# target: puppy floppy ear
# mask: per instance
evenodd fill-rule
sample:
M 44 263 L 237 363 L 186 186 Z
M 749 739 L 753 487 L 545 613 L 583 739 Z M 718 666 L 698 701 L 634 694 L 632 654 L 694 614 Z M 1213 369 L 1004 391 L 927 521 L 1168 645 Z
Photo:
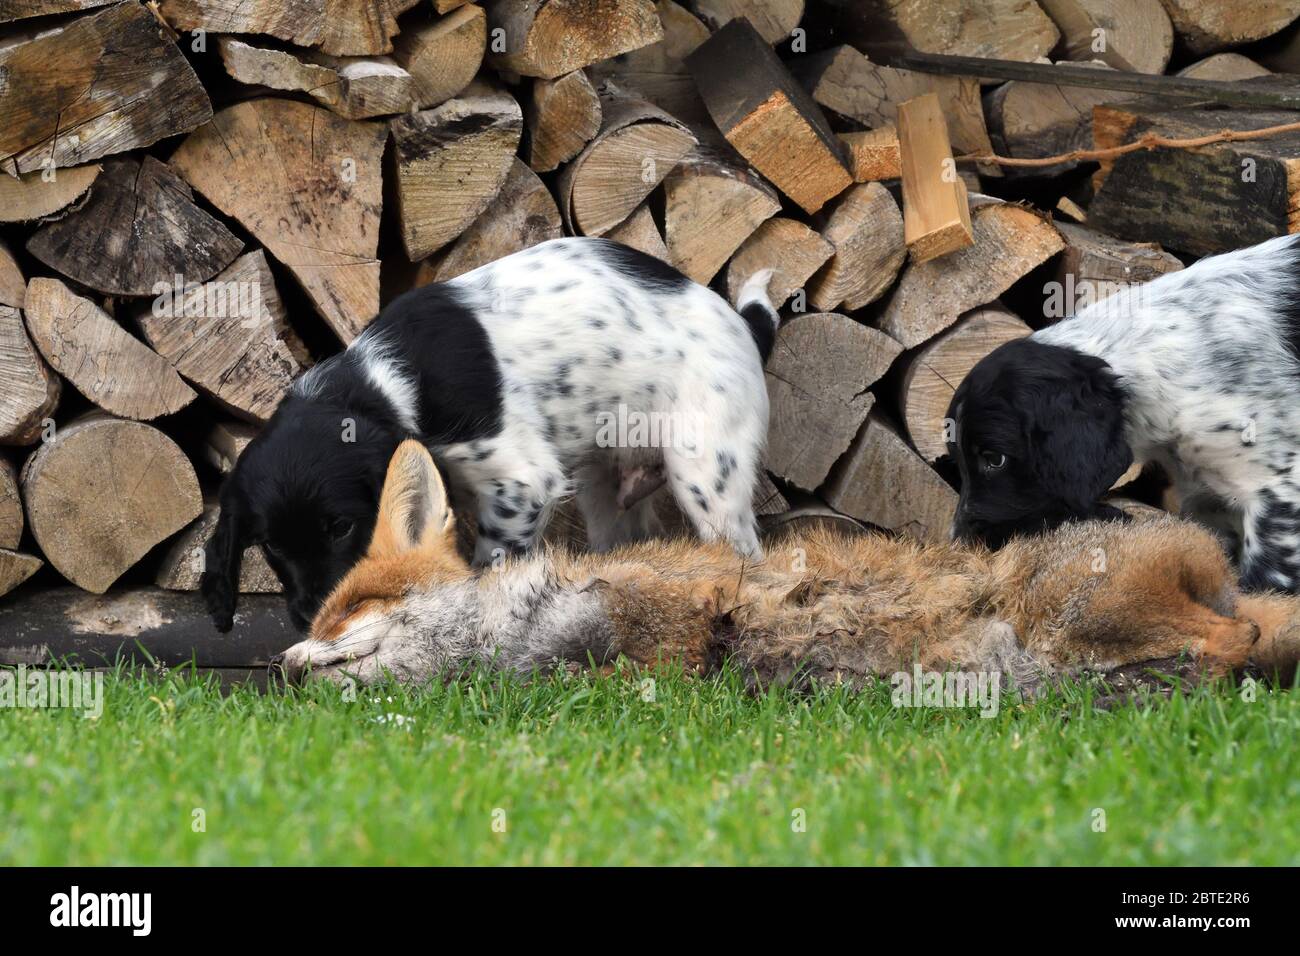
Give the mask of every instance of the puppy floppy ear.
M 238 599 L 238 584 L 243 554 L 246 544 L 246 524 L 237 476 L 231 475 L 222 491 L 220 512 L 216 527 L 205 547 L 204 569 L 200 581 L 200 589 L 211 617 L 218 631 L 224 633 L 231 630 Z
M 447 491 L 432 457 L 422 444 L 414 440 L 406 440 L 400 444 L 390 461 L 380 500 L 377 522 L 367 555 L 372 557 L 395 556 L 411 551 L 449 547 L 454 550 L 454 517 L 449 504 Z
M 1041 484 L 1058 498 L 1074 516 L 1092 515 L 1097 509 L 1099 501 L 1132 463 L 1133 456 L 1125 435 L 1123 412 L 1124 397 L 1113 373 L 1105 362 L 1092 356 L 1074 355 L 1067 375 L 1044 393 L 1029 438 L 1034 451 L 1033 458 Z

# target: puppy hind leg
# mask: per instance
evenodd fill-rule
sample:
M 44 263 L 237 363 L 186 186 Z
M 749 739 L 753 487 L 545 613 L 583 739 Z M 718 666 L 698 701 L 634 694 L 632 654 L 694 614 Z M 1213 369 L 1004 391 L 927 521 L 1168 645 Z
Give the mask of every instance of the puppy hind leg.
M 665 466 L 670 487 L 679 505 L 704 541 L 727 540 L 741 556 L 761 559 L 763 555 L 752 505 L 755 464 L 751 455 L 718 448 L 700 441 L 693 450 L 673 447 L 665 450 Z
M 1289 483 L 1277 489 L 1265 489 L 1245 508 L 1241 552 L 1241 588 L 1250 591 L 1275 590 L 1290 593 L 1300 593 L 1300 489 Z

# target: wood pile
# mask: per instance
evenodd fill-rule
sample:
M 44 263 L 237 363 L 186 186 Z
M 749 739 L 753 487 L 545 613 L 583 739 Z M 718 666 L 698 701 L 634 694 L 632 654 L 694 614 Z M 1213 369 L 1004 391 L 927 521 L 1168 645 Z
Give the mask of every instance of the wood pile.
M 94 594 L 151 586 L 192 592 L 215 516 L 214 489 L 298 374 L 352 340 L 393 296 L 561 235 L 607 236 L 663 259 L 731 300 L 755 270 L 775 269 L 770 292 L 785 317 L 768 370 L 773 422 L 757 510 L 774 524 L 838 515 L 921 538 L 945 538 L 957 496 L 944 469 L 946 409 L 954 387 L 988 351 L 1074 311 L 1074 306 L 1178 268 L 1194 258 L 1300 228 L 1300 132 L 1181 150 L 1141 150 L 1098 162 L 1052 161 L 1070 149 L 1118 146 L 1148 132 L 1185 137 L 1300 121 L 1300 0 L 490 0 L 9 0 L 0 12 L 0 593 L 69 583 Z M 261 556 L 250 551 L 241 587 L 252 593 L 278 589 Z M 1027 167 L 995 163 L 988 154 L 1049 162 Z

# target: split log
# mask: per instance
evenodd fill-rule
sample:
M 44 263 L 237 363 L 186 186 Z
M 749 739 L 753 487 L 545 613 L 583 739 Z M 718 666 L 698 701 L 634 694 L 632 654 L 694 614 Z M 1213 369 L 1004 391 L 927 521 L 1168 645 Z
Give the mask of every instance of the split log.
M 91 164 L 85 166 L 44 170 L 28 173 L 18 178 L 0 174 L 0 222 L 25 222 L 52 217 L 85 197 L 102 169 L 99 165 Z
M 432 0 L 435 11 L 439 14 L 445 14 L 451 11 L 459 8 L 469 2 L 469 0 Z
M 202 30 L 212 34 L 266 34 L 306 47 L 319 47 L 322 52 L 338 56 L 367 56 L 392 52 L 392 39 L 398 32 L 397 15 L 412 6 L 410 0 L 319 0 L 315 2 L 287 0 L 160 0 L 160 13 L 175 30 L 186 32 Z
M 629 216 L 680 161 L 698 142 L 685 126 L 659 108 L 643 100 L 628 95 L 611 83 L 601 87 L 602 124 L 600 132 L 572 162 L 562 169 L 557 182 L 557 197 L 562 216 L 573 233 L 602 236 Z
M 694 9 L 709 27 L 714 30 L 739 17 L 745 17 L 768 44 L 778 44 L 788 39 L 803 17 L 805 4 L 803 0 L 694 0 Z
M 10 0 L 0 12 L 0 23 L 39 16 L 88 10 L 117 2 L 117 0 Z
M 784 513 L 789 509 L 789 502 L 773 482 L 765 468 L 760 468 L 758 473 L 752 498 L 754 512 L 759 518 Z
M 1164 274 L 1183 269 L 1182 261 L 1153 243 L 1128 243 L 1078 225 L 1059 223 L 1057 228 L 1066 246 L 1058 262 L 1056 276 L 1061 297 L 1059 305 L 1049 299 L 1045 304 L 1045 315 L 1051 320 L 1066 317 L 1094 302 L 1100 301 L 1125 288 L 1146 283 Z
M 214 498 L 204 498 L 202 515 L 180 533 L 168 547 L 161 560 L 155 580 L 156 586 L 173 591 L 198 591 L 205 564 L 205 548 L 214 531 L 220 515 L 220 508 Z M 239 593 L 282 593 L 283 587 L 262 553 L 260 547 L 253 545 L 244 550 L 240 566 L 238 589 Z
M 822 492 L 822 497 L 836 510 L 881 528 L 909 535 L 922 541 L 941 542 L 949 540 L 958 494 L 906 444 L 894 427 L 876 414 L 872 414 L 845 455 L 836 466 Z
M 1092 147 L 1092 111 L 1095 106 L 1129 100 L 1134 94 L 1097 89 L 1034 83 L 1016 80 L 1002 85 L 985 97 L 985 112 L 995 148 L 1000 154 L 1016 158 L 1040 158 Z M 1051 176 L 1059 174 L 1078 164 L 1063 163 L 1050 166 L 1018 170 L 1023 175 Z M 1077 65 L 1105 69 L 1101 64 L 1086 63 Z
M 1173 52 L 1173 26 L 1160 0 L 1038 0 L 1039 4 L 1059 29 L 1063 38 L 1064 58 L 1073 61 L 1101 60 L 1116 69 L 1151 74 L 1163 74 Z
M 914 262 L 925 262 L 971 245 L 973 240 L 965 183 L 958 177 L 938 99 L 934 94 L 926 94 L 900 105 L 898 120 L 905 242 Z
M 846 151 L 833 134 L 822 111 L 746 19 L 739 19 L 729 22 L 687 57 L 687 62 L 710 116 L 731 145 L 759 172 L 808 213 L 812 213 L 852 184 Z
M 766 369 L 771 414 L 765 466 L 772 473 L 807 491 L 821 486 L 836 461 L 849 446 L 875 401 L 868 388 L 884 374 L 901 351 L 901 346 L 883 333 L 836 313 L 814 313 L 795 318 L 781 327 Z
M 561 217 L 548 189 L 526 164 L 516 157 L 507 178 L 494 200 L 445 252 L 421 263 L 417 273 L 416 285 L 447 281 L 486 264 L 537 244 L 563 235 Z
M 652 0 L 489 0 L 487 6 L 489 33 L 503 38 L 505 50 L 489 52 L 489 61 L 495 68 L 517 74 L 552 79 L 599 61 L 655 43 L 663 37 L 663 30 Z
M 200 515 L 203 502 L 193 467 L 178 446 L 162 432 L 143 424 L 92 413 L 62 427 L 28 459 L 20 477 L 30 528 L 44 556 L 66 579 L 85 590 L 100 594 L 155 546 Z
M 466 4 L 435 20 L 406 27 L 395 43 L 393 58 L 414 78 L 419 109 L 437 106 L 462 93 L 475 77 L 485 56 L 487 41 L 487 23 L 484 11 L 478 5 Z
M 1061 34 L 1034 0 L 946 0 L 941 4 L 895 0 L 820 0 L 821 15 L 833 36 L 878 60 L 887 61 L 891 56 L 913 50 L 931 53 L 1024 61 L 1031 61 L 1046 55 L 1056 44 Z
M 432 109 L 397 118 L 391 122 L 397 178 L 397 194 L 403 244 L 410 261 L 426 258 L 458 237 L 494 200 L 509 174 L 522 133 L 522 115 L 519 105 L 506 93 L 458 97 Z
M 761 223 L 779 211 L 781 204 L 776 192 L 728 149 L 701 144 L 691 151 L 664 179 L 665 206 L 664 237 L 672 264 L 688 277 L 702 284 L 708 284 L 741 244 L 752 235 Z
M 264 86 L 274 90 L 305 93 L 330 110 L 348 119 L 360 119 L 406 112 L 417 107 L 415 83 L 411 75 L 389 57 L 341 59 L 310 50 L 289 51 L 257 46 L 230 36 L 218 37 L 219 51 L 227 73 L 241 83 Z
M 95 181 L 89 200 L 79 209 L 40 228 L 26 244 L 29 251 L 48 266 L 88 288 L 113 296 L 148 296 L 172 285 L 177 275 L 187 282 L 203 282 L 231 264 L 244 246 L 223 224 L 196 206 L 191 190 L 170 167 L 148 155 L 142 159 L 117 158 L 104 162 L 104 173 Z
M 1236 0 L 1161 0 L 1172 22 L 1174 30 L 1182 44 L 1193 54 L 1202 55 L 1274 35 L 1300 17 L 1300 0 L 1263 0 L 1244 4 Z
M 812 280 L 809 286 L 810 300 L 815 307 L 824 311 L 841 307 L 852 312 L 874 302 L 890 288 L 906 260 L 903 217 L 892 195 L 879 183 L 868 183 L 855 186 L 836 202 L 821 231 L 822 236 L 834 246 L 835 253 L 828 263 Z
M 1300 228 L 1295 210 L 1300 207 L 1300 133 L 1288 133 L 1262 140 L 1222 144 L 1190 150 L 1136 151 L 1103 164 L 1094 178 L 1095 197 L 1089 208 L 1089 225 L 1097 230 L 1132 241 L 1160 243 L 1163 247 L 1200 256 L 1245 247 Z M 1094 110 L 1094 142 L 1102 148 L 1128 142 L 1151 130 L 1165 136 L 1188 137 L 1216 133 L 1224 127 L 1222 110 L 1180 106 L 1171 101 L 1151 98 Z M 1294 122 L 1295 114 L 1282 111 L 1233 110 L 1231 127 L 1246 130 Z M 1240 85 L 1246 86 L 1281 78 L 1263 78 Z
M 996 302 L 965 314 L 949 329 L 921 347 L 909 361 L 899 388 L 899 408 L 909 437 L 918 454 L 928 462 L 933 462 L 947 452 L 945 421 L 955 390 L 979 361 L 1003 343 L 1029 335 L 1032 330 L 1015 315 Z
M 838 134 L 838 138 L 845 144 L 850 156 L 850 166 L 855 183 L 861 183 L 897 179 L 901 177 L 901 158 L 897 130 L 892 124 L 878 129 Z
M 381 160 L 387 133 L 383 124 L 351 121 L 314 106 L 282 99 L 257 99 L 228 107 L 181 143 L 169 161 L 183 177 L 218 208 L 242 223 L 271 255 L 289 268 L 335 333 L 347 343 L 379 312 L 379 262 L 376 257 L 382 197 Z
M 1248 57 L 1238 53 L 1227 52 L 1214 54 L 1180 69 L 1175 75 L 1187 78 L 1235 82 L 1252 78 L 1271 75 L 1271 71 Z
M 263 251 L 256 250 L 241 257 L 209 283 L 170 290 L 137 317 L 146 341 L 185 378 L 230 412 L 258 423 L 267 421 L 295 379 L 311 363 L 307 350 L 289 324 Z
M 993 301 L 1024 275 L 1063 249 L 1064 242 L 1053 225 L 1030 208 L 974 196 L 971 211 L 974 244 L 942 258 L 909 265 L 882 316 L 879 327 L 909 349 L 918 346 L 953 324 L 961 314 Z
M 145 6 L 133 2 L 117 4 L 0 50 L 0 117 L 0 170 L 14 176 L 35 170 L 58 169 L 84 164 L 103 156 L 143 146 L 194 129 L 212 118 L 212 106 L 191 66 Z
M 25 307 L 26 287 L 22 274 L 5 245 L 0 241 L 0 444 L 25 445 L 33 443 L 41 437 L 43 428 L 57 406 L 61 393 L 61 381 L 49 368 L 31 342 L 19 310 Z
M 51 420 L 61 395 L 61 380 L 51 370 L 31 342 L 18 309 L 0 304 L 0 445 L 29 445 L 40 439 L 46 422 Z
M 526 157 L 528 165 L 537 172 L 550 171 L 577 155 L 599 132 L 601 124 L 601 108 L 599 96 L 584 72 L 579 70 L 554 80 L 539 79 L 534 81 L 529 102 L 525 111 L 528 134 Z
M 247 446 L 258 433 L 257 428 L 243 421 L 222 421 L 215 424 L 204 438 L 202 457 L 222 475 L 228 475 L 232 471 L 237 460 Z
M 1145 465 L 1141 462 L 1135 461 L 1125 471 L 1112 485 L 1110 491 L 1114 492 L 1118 489 L 1122 489 L 1126 486 L 1134 482 L 1142 475 Z M 1151 508 L 1154 512 L 1159 510 Z
M 768 285 L 768 297 L 778 309 L 822 267 L 835 252 L 835 246 L 807 225 L 796 220 L 784 218 L 771 218 L 762 223 L 733 256 L 727 268 L 726 281 L 728 299 L 735 305 L 739 291 L 745 282 L 756 273 L 767 268 L 775 270 Z
M 175 413 L 197 397 L 167 361 L 131 335 L 91 300 L 75 295 L 59 279 L 34 277 L 28 284 L 25 311 L 28 329 L 45 360 L 91 402 L 120 417 L 144 421 Z
M 1297 22 L 1270 37 L 1250 46 L 1250 56 L 1263 66 L 1273 71 L 1281 73 L 1300 74 L 1300 22 Z
M 5 242 L 0 238 L 0 306 L 8 306 L 15 309 L 21 309 L 24 304 L 26 285 L 26 281 L 17 263 Z
M 661 233 L 648 206 L 643 204 L 622 222 L 606 233 L 606 237 L 657 258 L 666 263 L 671 263 L 671 258 Z
M 0 457 L 0 549 L 15 550 L 21 541 L 24 524 L 23 508 L 16 471 L 7 459 Z
M 1087 218 L 1086 211 L 1081 207 L 1074 200 L 1067 196 L 1063 196 L 1058 199 L 1055 207 L 1056 211 L 1067 217 L 1077 223 L 1085 223 Z
M 0 549 L 0 596 L 7 594 L 31 577 L 38 570 L 42 567 L 44 562 L 37 557 L 10 550 Z
M 708 126 L 711 122 L 685 62 L 686 57 L 710 36 L 710 29 L 692 13 L 672 0 L 657 0 L 656 9 L 662 25 L 663 39 L 644 47 L 592 65 L 587 71 L 597 85 L 610 80 L 627 93 L 650 102 L 692 128 Z
M 842 45 L 795 59 L 792 64 L 795 74 L 817 103 L 826 109 L 875 130 L 896 126 L 898 105 L 931 92 L 938 97 L 953 148 L 961 153 L 987 153 L 993 150 L 984 118 L 979 80 L 969 77 L 931 75 L 874 64 L 852 46 Z M 992 164 L 979 167 L 987 175 L 1001 176 L 1000 168 Z

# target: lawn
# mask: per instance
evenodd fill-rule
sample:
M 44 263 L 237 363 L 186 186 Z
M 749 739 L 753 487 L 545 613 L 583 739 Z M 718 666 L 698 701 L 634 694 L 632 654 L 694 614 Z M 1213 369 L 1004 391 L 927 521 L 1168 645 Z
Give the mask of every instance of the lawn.
M 1262 690 L 1252 702 L 1231 686 L 1101 711 L 1080 686 L 1027 706 L 1005 697 L 997 717 L 962 710 L 894 708 L 887 684 L 857 694 L 834 688 L 812 695 L 746 695 L 734 684 L 660 675 L 651 688 L 636 680 L 565 675 L 525 684 L 482 675 L 422 690 L 363 690 L 350 702 L 332 687 L 263 695 L 245 690 L 223 696 L 211 679 L 178 672 L 146 678 L 108 675 L 103 716 L 91 720 L 69 710 L 0 709 L 0 864 L 1295 864 L 1300 861 L 1300 779 L 1294 771 L 1300 695 Z

